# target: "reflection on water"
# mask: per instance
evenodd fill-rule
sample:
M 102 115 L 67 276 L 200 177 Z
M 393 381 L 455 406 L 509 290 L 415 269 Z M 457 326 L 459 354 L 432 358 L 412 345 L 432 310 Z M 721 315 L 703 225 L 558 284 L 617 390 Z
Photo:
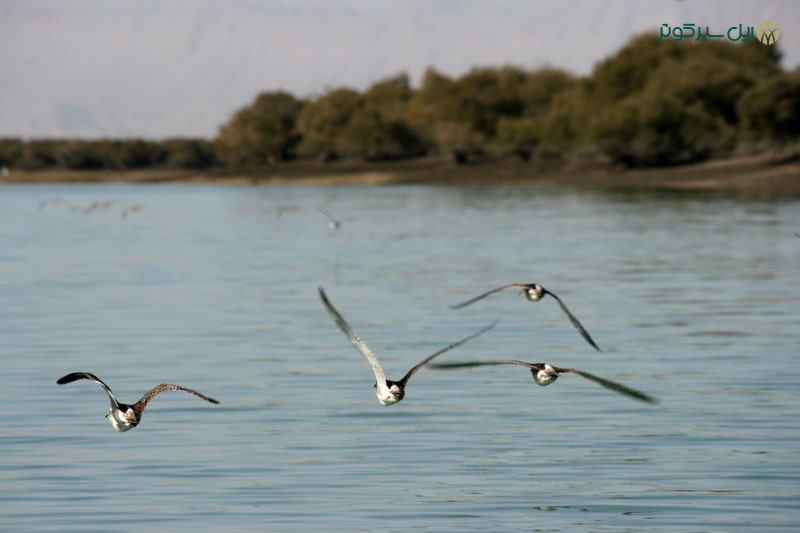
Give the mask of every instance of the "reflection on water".
M 797 201 L 686 194 L 577 192 L 553 188 L 357 187 L 241 187 L 41 186 L 0 188 L 0 354 L 4 400 L 0 405 L 0 524 L 18 530 L 164 529 L 169 530 L 488 530 L 792 530 L 800 520 L 798 316 L 800 242 Z M 424 356 L 498 318 L 497 328 L 439 358 L 437 362 L 511 358 L 579 368 L 632 386 L 660 399 L 656 407 L 628 399 L 570 374 L 544 389 L 518 368 L 503 366 L 440 371 L 421 369 L 401 404 L 383 408 L 374 398 L 372 369 L 328 318 L 316 294 L 320 284 L 379 357 L 388 376 L 400 375 Z M 59 375 L 88 370 L 108 381 L 121 401 L 133 401 L 157 382 L 178 382 L 221 400 L 217 407 L 183 394 L 165 392 L 153 400 L 140 427 L 118 435 L 103 417 L 109 402 L 99 386 L 56 386 Z M 560 295 L 604 350 L 597 354 L 574 330 L 554 301 L 531 302 L 509 290 L 455 312 L 447 307 L 502 284 L 538 282 Z M 335 232 L 324 212 L 343 222 Z

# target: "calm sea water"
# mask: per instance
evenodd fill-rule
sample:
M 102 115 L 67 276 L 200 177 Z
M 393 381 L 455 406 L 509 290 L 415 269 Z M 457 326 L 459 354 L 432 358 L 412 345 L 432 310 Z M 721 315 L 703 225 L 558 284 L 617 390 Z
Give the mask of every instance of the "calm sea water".
M 800 201 L 714 195 L 580 192 L 551 188 L 109 186 L 11 186 L 0 188 L 0 529 L 11 531 L 170 531 L 796 531 L 800 524 L 800 369 Z M 657 406 L 636 402 L 569 373 L 548 388 L 537 387 L 524 367 L 500 366 L 444 371 L 423 368 L 411 381 L 404 402 L 383 408 L 374 396 L 372 370 L 328 317 L 316 293 L 319 285 L 381 359 L 389 379 L 398 379 L 421 358 L 499 318 L 497 328 L 441 357 L 440 361 L 510 358 L 575 367 L 631 385 L 661 399 Z M 109 402 L 100 387 L 85 380 L 59 387 L 55 379 L 71 371 L 91 371 L 106 381 L 121 401 L 132 403 L 157 383 L 172 381 L 219 399 L 217 407 L 185 393 L 165 392 L 152 401 L 137 429 L 118 434 L 103 417 Z M 447 307 L 504 283 L 536 281 L 560 295 L 604 350 L 599 354 L 582 341 L 552 298 L 533 303 L 508 290 L 456 312 Z M 334 232 L 319 207 L 343 220 Z

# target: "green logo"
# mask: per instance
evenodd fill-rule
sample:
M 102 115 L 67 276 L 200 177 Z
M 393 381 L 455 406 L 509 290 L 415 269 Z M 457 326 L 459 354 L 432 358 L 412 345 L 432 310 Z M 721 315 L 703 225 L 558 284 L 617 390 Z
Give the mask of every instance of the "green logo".
M 772 45 L 776 43 L 780 37 L 781 31 L 777 23 L 770 20 L 764 20 L 759 24 L 755 30 L 756 37 L 763 44 Z
M 676 42 L 685 39 L 691 39 L 702 42 L 713 39 L 726 38 L 733 42 L 741 41 L 746 42 L 756 39 L 766 45 L 775 45 L 780 38 L 781 30 L 778 24 L 770 20 L 764 20 L 754 28 L 750 26 L 743 27 L 743 25 L 731 26 L 726 32 L 719 34 L 713 34 L 708 26 L 704 28 L 694 23 L 685 23 L 681 26 L 672 27 L 668 24 L 662 24 L 659 30 L 659 40 L 672 37 Z

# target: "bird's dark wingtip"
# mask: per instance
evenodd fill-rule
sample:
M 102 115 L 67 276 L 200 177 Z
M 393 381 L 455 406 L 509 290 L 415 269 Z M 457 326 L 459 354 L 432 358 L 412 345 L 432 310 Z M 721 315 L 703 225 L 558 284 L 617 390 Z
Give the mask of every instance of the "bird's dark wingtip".
M 56 381 L 57 384 L 61 385 L 73 382 L 83 377 L 83 373 L 77 372 L 79 373 L 71 373 L 63 376 Z

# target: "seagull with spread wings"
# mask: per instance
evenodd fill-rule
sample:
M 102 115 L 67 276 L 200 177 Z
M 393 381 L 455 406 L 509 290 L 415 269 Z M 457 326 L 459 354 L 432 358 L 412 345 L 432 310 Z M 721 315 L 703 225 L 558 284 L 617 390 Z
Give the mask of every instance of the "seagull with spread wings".
M 144 394 L 140 400 L 131 405 L 118 402 L 111 390 L 105 383 L 93 374 L 86 372 L 74 372 L 57 379 L 57 383 L 61 385 L 84 379 L 97 383 L 105 390 L 109 398 L 111 406 L 106 415 L 113 427 L 120 432 L 125 432 L 137 426 L 140 422 L 144 410 L 152 398 L 163 391 L 172 390 L 178 390 L 193 394 L 211 403 L 218 404 L 219 402 L 192 389 L 172 384 L 160 384 Z
M 492 294 L 509 289 L 520 289 L 527 299 L 534 302 L 542 299 L 544 296 L 549 295 L 555 299 L 572 324 L 588 343 L 598 351 L 602 351 L 578 320 L 569 310 L 560 298 L 554 293 L 535 283 L 523 284 L 513 283 L 498 287 L 459 304 L 450 306 L 450 309 L 460 309 L 467 306 Z
M 527 367 L 531 372 L 536 383 L 541 386 L 547 386 L 554 382 L 562 373 L 575 373 L 608 389 L 638 400 L 650 403 L 658 403 L 655 398 L 637 390 L 621 384 L 575 368 L 562 368 L 553 366 L 547 363 L 530 363 L 518 360 L 509 359 L 507 360 L 498 360 L 467 362 L 434 363 L 427 366 L 437 369 L 448 369 L 492 365 L 512 364 Z
M 393 381 L 386 379 L 384 372 L 377 358 L 362 339 L 356 335 L 350 326 L 343 317 L 334 307 L 329 300 L 322 287 L 319 287 L 319 294 L 324 305 L 336 324 L 343 331 L 350 341 L 367 360 L 370 364 L 376 379 L 375 389 L 378 400 L 384 406 L 392 405 L 402 400 L 405 395 L 405 389 L 409 380 L 418 370 L 436 357 L 477 337 L 495 326 L 498 321 L 494 322 L 472 334 L 428 356 L 409 370 L 403 378 L 398 381 Z
M 341 226 L 343 221 L 335 217 L 328 211 L 321 207 L 318 207 L 319 212 L 323 214 L 327 218 L 329 222 L 329 227 L 333 230 L 338 230 Z

